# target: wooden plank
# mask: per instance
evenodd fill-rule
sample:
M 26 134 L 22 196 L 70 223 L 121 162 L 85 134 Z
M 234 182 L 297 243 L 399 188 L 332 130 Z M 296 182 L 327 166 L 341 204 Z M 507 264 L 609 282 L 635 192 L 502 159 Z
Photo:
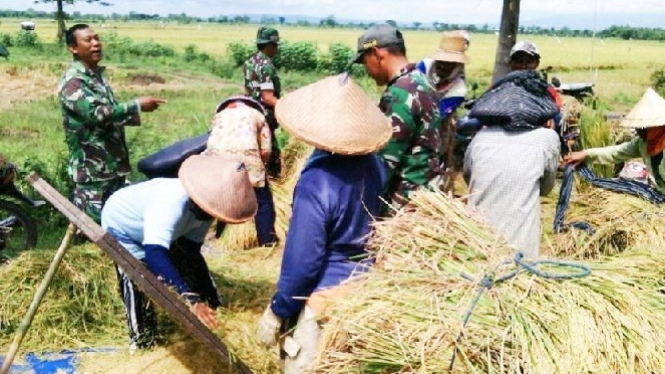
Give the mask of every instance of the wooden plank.
M 222 361 L 235 368 L 239 374 L 252 374 L 251 369 L 228 350 L 225 344 L 198 319 L 184 302 L 180 300 L 178 295 L 170 290 L 154 275 L 147 268 L 144 264 L 135 258 L 110 235 L 88 216 L 76 207 L 37 174 L 33 172 L 27 179 L 38 192 L 110 257 L 118 266 L 122 268 L 135 285 L 158 305 L 166 310 L 171 318 L 182 325 L 189 333 L 210 349 L 211 352 L 217 354 Z

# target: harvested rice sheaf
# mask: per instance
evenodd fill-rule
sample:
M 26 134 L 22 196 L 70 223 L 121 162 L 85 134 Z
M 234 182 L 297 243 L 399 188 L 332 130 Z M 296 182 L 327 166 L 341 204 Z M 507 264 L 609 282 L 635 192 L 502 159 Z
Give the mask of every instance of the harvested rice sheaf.
M 73 247 L 68 251 L 53 278 L 26 337 L 21 346 L 22 351 L 60 350 L 64 348 L 83 348 L 92 344 L 96 346 L 121 345 L 126 343 L 126 327 L 122 303 L 117 291 L 117 281 L 112 261 L 91 245 Z M 54 252 L 49 250 L 31 250 L 23 253 L 13 262 L 0 268 L 0 293 L 2 297 L 0 304 L 0 347 L 9 347 L 16 331 L 27 311 L 34 295 L 53 258 Z
M 64 349 L 99 348 L 115 348 L 100 362 L 98 355 L 92 355 L 81 373 L 230 373 L 226 366 L 168 317 L 165 311 L 158 307 L 160 343 L 154 352 L 144 352 L 131 358 L 127 357 L 128 338 L 125 314 L 112 261 L 98 248 L 91 244 L 71 246 L 65 255 L 50 285 L 22 344 L 17 360 L 27 352 L 58 352 Z M 223 340 L 231 352 L 239 357 L 257 373 L 276 373 L 279 369 L 278 353 L 268 353 L 256 340 L 256 324 L 272 294 L 279 266 L 277 255 L 266 258 L 261 250 L 226 254 L 207 259 L 208 265 L 226 305 L 217 312 L 220 327 L 212 332 Z M 0 302 L 0 356 L 6 352 L 54 256 L 54 251 L 41 249 L 21 252 L 10 264 L 0 266 L 0 292 L 3 296 Z
M 484 291 L 474 305 L 484 277 L 496 279 L 515 270 L 513 249 L 495 236 L 490 229 L 469 214 L 465 206 L 438 193 L 422 193 L 415 196 L 410 212 L 400 212 L 395 218 L 378 223 L 370 244 L 377 252 L 377 267 L 357 280 L 358 291 L 335 303 L 325 328 L 317 373 L 441 373 L 450 371 L 459 373 L 665 373 L 665 352 L 662 344 L 655 344 L 665 336 L 665 304 L 655 288 L 657 281 L 663 277 L 662 262 L 665 256 L 661 251 L 631 251 L 614 258 L 605 258 L 586 263 L 592 270 L 591 275 L 579 279 L 551 280 L 523 272 Z M 568 270 L 543 266 L 540 270 L 560 273 Z M 465 327 L 462 322 L 470 311 L 471 315 Z
M 305 162 L 311 153 L 313 148 L 301 142 L 294 138 L 290 138 L 289 142 L 283 151 L 282 156 L 282 163 L 284 166 L 282 179 L 278 181 L 273 181 L 270 185 L 273 195 L 276 213 L 276 220 L 275 227 L 277 235 L 281 242 L 284 242 L 288 225 L 290 219 L 293 190 L 298 179 Z M 219 241 L 216 245 L 229 250 L 238 250 L 252 248 L 258 246 L 254 220 L 238 225 L 228 225 Z
M 661 230 L 665 225 L 665 211 L 660 207 L 638 197 L 608 191 L 587 186 L 587 188 L 579 188 L 573 193 L 565 222 L 587 222 L 593 229 L 592 233 L 573 228 L 569 228 L 560 233 L 548 235 L 545 239 L 547 246 L 552 254 L 574 258 L 593 258 L 604 255 L 615 255 L 629 248 L 649 248 L 658 249 L 665 248 L 665 236 Z M 557 195 L 552 194 L 543 205 L 543 214 L 546 218 L 547 224 L 551 226 L 551 220 L 554 216 Z

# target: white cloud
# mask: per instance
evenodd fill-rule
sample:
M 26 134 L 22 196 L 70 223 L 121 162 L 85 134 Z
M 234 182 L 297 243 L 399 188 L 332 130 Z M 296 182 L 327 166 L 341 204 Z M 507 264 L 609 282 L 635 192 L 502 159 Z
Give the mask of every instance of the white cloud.
M 217 1 L 213 0 L 109 0 L 114 6 L 107 7 L 79 2 L 74 6 L 67 6 L 67 12 L 75 9 L 84 13 L 127 13 L 131 11 L 151 14 L 186 13 L 190 15 L 205 17 L 227 14 L 257 14 L 302 15 L 321 17 L 332 15 L 339 19 L 383 20 L 392 19 L 406 22 L 419 21 L 425 23 L 436 21 L 450 23 L 499 23 L 502 0 L 467 0 L 461 1 L 425 0 L 416 1 L 396 0 L 224 0 Z M 570 14 L 592 14 L 596 12 L 601 20 L 604 15 L 623 13 L 661 14 L 665 17 L 665 0 L 633 0 L 628 7 L 625 0 L 521 0 L 521 19 L 542 19 L 551 16 Z M 34 4 L 30 1 L 23 1 L 18 6 L 16 0 L 0 0 L 0 9 L 11 9 L 24 10 L 30 8 L 50 11 L 54 10 L 54 5 Z

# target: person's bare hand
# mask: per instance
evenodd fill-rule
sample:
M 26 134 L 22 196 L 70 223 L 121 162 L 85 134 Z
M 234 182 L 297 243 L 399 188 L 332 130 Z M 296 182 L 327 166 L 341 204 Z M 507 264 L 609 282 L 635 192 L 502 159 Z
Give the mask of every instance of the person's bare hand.
M 151 112 L 155 110 L 159 107 L 160 104 L 165 103 L 166 103 L 166 100 L 161 99 L 152 97 L 140 97 L 136 100 L 142 112 Z
M 563 160 L 565 165 L 571 165 L 575 168 L 580 164 L 586 159 L 588 155 L 585 151 L 580 151 L 578 152 L 573 152 L 566 155 Z
M 217 317 L 215 311 L 206 304 L 202 302 L 198 302 L 190 307 L 192 312 L 208 327 L 212 329 L 219 327 L 219 323 L 216 317 Z

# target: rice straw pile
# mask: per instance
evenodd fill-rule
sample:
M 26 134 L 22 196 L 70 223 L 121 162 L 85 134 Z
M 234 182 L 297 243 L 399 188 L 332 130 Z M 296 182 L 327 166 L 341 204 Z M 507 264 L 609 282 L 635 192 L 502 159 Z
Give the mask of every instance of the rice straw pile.
M 21 346 L 22 351 L 60 350 L 64 347 L 71 348 L 85 347 L 93 340 L 97 346 L 123 344 L 127 341 L 124 311 L 117 289 L 117 282 L 114 268 L 110 259 L 100 253 L 102 252 L 92 245 L 72 247 L 67 253 L 54 277 L 34 319 L 27 335 Z M 11 342 L 54 255 L 54 251 L 42 250 L 30 250 L 23 253 L 11 264 L 0 267 L 0 293 L 2 297 L 0 304 L 0 347 L 9 347 Z
M 157 307 L 159 342 L 155 350 L 127 358 L 128 339 L 125 314 L 112 261 L 98 248 L 91 243 L 71 247 L 64 257 L 37 312 L 19 352 L 18 362 L 26 352 L 58 352 L 64 349 L 95 348 L 115 348 L 116 351 L 106 354 L 108 366 L 99 366 L 99 355 L 90 356 L 91 364 L 80 372 L 88 373 L 125 372 L 158 373 L 226 373 L 225 364 L 214 357 L 197 341 L 192 338 L 161 309 Z M 238 356 L 257 373 L 276 373 L 279 366 L 278 353 L 269 353 L 256 341 L 256 324 L 272 295 L 281 257 L 271 255 L 268 259 L 261 250 L 239 253 L 224 253 L 217 257 L 206 260 L 226 305 L 216 313 L 221 326 L 213 331 L 225 342 L 230 351 Z M 5 354 L 54 255 L 54 251 L 41 249 L 21 252 L 10 264 L 0 266 L 0 292 L 3 296 L 0 302 L 0 356 Z M 148 365 L 154 359 L 155 363 Z
M 282 165 L 283 163 L 282 179 L 278 181 L 272 181 L 270 185 L 273 195 L 276 212 L 276 221 L 275 228 L 278 237 L 283 244 L 285 237 L 287 228 L 291 213 L 292 194 L 296 183 L 298 179 L 303 166 L 312 151 L 312 147 L 305 144 L 292 137 L 291 137 L 282 154 Z M 252 248 L 258 246 L 258 240 L 256 234 L 254 220 L 236 225 L 228 225 L 219 241 L 216 245 L 229 250 L 235 250 Z
M 577 188 L 572 195 L 570 204 L 565 219 L 566 224 L 577 221 L 589 223 L 596 232 L 591 233 L 581 230 L 570 228 L 560 233 L 545 236 L 545 246 L 549 248 L 548 253 L 573 258 L 589 258 L 601 255 L 613 255 L 633 247 L 658 249 L 665 248 L 665 235 L 661 232 L 665 224 L 665 213 L 662 208 L 638 197 L 612 192 L 598 188 L 586 186 L 588 188 Z M 552 193 L 543 204 L 543 216 L 545 220 L 545 230 L 551 231 L 552 223 L 556 207 L 557 193 Z
M 293 137 L 291 137 L 283 153 L 283 163 L 284 167 L 283 174 L 283 179 L 278 183 L 273 184 L 273 195 L 277 217 L 276 222 L 276 232 L 281 241 L 284 242 L 288 225 L 291 215 L 291 211 L 294 189 L 305 163 L 313 151 L 312 147 L 300 141 Z
M 395 218 L 378 223 L 370 243 L 377 252 L 377 267 L 357 281 L 358 290 L 335 304 L 322 337 L 322 351 L 316 373 L 448 373 L 455 350 L 454 373 L 665 373 L 665 354 L 663 344 L 653 344 L 665 335 L 665 306 L 662 295 L 655 290 L 665 271 L 660 265 L 665 258 L 663 252 L 645 252 L 633 250 L 614 258 L 606 258 L 588 263 L 593 272 L 590 276 L 571 280 L 549 280 L 524 272 L 485 291 L 474 308 L 470 307 L 480 288 L 480 280 L 486 275 L 496 279 L 514 270 L 514 251 L 494 235 L 490 229 L 469 214 L 464 205 L 437 193 L 421 193 L 413 197 L 413 211 L 399 213 Z M 464 328 L 463 320 L 470 309 L 473 313 Z M 544 271 L 562 272 L 566 270 L 540 267 Z M 475 282 L 462 278 L 462 273 L 472 276 Z

